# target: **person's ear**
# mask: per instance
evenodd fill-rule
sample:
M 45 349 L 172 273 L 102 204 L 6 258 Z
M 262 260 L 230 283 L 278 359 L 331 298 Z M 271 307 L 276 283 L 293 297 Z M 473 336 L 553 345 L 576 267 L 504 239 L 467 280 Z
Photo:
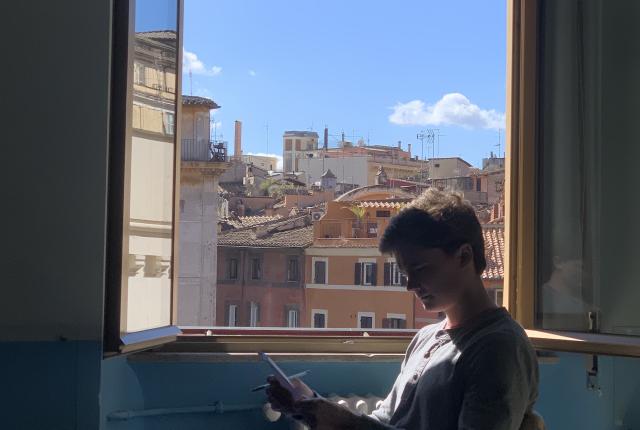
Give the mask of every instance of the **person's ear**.
M 465 267 L 468 264 L 473 264 L 473 251 L 472 247 L 468 244 L 464 244 L 458 249 L 460 259 L 460 263 L 461 267 Z

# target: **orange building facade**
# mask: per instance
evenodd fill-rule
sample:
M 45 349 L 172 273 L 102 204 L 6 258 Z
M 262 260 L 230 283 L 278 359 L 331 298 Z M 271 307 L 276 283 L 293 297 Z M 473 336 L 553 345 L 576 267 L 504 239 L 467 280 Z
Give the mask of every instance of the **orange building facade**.
M 406 280 L 399 270 L 393 257 L 378 252 L 378 243 L 391 218 L 401 210 L 414 196 L 401 189 L 382 186 L 369 186 L 354 190 L 327 204 L 325 216 L 314 224 L 312 245 L 305 249 L 305 299 L 303 325 L 315 328 L 344 328 L 365 329 L 369 328 L 410 329 L 419 328 L 440 320 L 441 316 L 433 312 L 427 312 L 413 293 L 406 291 Z M 501 305 L 502 278 L 503 227 L 499 225 L 483 227 L 488 267 L 482 276 L 485 286 L 497 302 Z

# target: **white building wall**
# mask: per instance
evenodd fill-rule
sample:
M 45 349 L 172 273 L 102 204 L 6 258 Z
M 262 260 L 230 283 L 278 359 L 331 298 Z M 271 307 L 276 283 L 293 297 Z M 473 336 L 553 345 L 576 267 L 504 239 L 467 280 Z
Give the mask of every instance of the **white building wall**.
M 215 324 L 215 312 L 217 257 L 217 238 L 218 204 L 217 199 L 218 177 L 213 175 L 200 175 L 200 182 L 190 181 L 182 181 L 181 186 L 180 243 L 180 258 L 178 280 L 178 325 L 210 326 Z
M 306 180 L 309 184 L 320 181 L 322 173 L 329 169 L 337 176 L 337 182 L 358 184 L 360 186 L 372 185 L 367 183 L 368 179 L 368 157 L 364 156 L 355 156 L 353 157 L 331 158 L 308 158 L 299 160 L 299 170 L 305 172 Z

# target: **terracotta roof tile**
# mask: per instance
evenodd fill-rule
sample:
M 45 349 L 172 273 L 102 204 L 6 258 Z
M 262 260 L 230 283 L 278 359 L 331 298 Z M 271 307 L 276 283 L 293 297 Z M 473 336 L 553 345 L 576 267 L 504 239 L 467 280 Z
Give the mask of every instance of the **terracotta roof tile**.
M 294 217 L 283 219 L 273 223 L 273 221 L 233 230 L 220 234 L 218 238 L 218 246 L 229 246 L 267 248 L 287 247 L 292 248 L 302 248 L 310 246 L 313 242 L 313 227 L 307 217 Z
M 482 279 L 489 280 L 500 280 L 504 279 L 504 262 L 503 258 L 504 252 L 504 227 L 500 225 L 485 225 L 483 228 L 483 234 L 485 245 L 485 254 L 487 266 L 482 275 Z

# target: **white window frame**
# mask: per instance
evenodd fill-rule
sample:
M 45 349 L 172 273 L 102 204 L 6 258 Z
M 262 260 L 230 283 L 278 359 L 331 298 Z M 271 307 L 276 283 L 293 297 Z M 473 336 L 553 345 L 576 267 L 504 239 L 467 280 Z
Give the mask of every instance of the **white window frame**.
M 299 327 L 299 310 L 297 309 L 289 309 L 287 315 L 287 327 L 291 328 L 295 328 Z
M 325 280 L 324 284 L 318 284 L 321 285 L 328 285 L 329 283 L 328 274 L 329 276 L 329 261 L 328 257 L 312 257 L 312 274 L 311 279 L 313 284 L 314 283 L 315 285 L 316 278 L 316 274 L 315 263 L 318 262 L 324 262 L 325 264 L 325 277 L 324 275 Z
M 362 285 L 369 286 L 373 285 L 374 269 L 375 262 L 362 262 L 361 265 L 361 277 Z M 367 279 L 367 267 L 371 267 L 371 277 L 368 281 Z
M 328 310 L 324 309 L 312 309 L 311 312 L 311 319 L 310 324 L 311 328 L 327 328 L 328 326 Z M 315 320 L 315 316 L 316 314 L 320 314 L 324 315 L 324 322 L 325 326 L 323 327 L 315 327 L 314 324 Z
M 391 261 L 390 264 L 391 264 L 390 277 L 390 282 L 392 286 L 401 286 L 402 284 L 402 273 L 399 268 L 398 263 L 395 261 Z
M 357 315 L 357 328 L 362 329 L 361 324 L 361 317 L 371 317 L 372 321 L 372 328 L 371 326 L 370 329 L 375 329 L 376 327 L 375 312 L 358 312 Z M 369 329 L 369 328 L 365 328 L 365 329 Z
M 249 326 L 252 327 L 257 327 L 258 325 L 258 321 L 259 303 L 251 301 L 250 304 L 250 315 Z
M 227 323 L 228 327 L 236 327 L 236 322 L 235 322 L 237 318 L 238 306 L 237 304 L 230 304 L 228 308 L 228 319 Z

